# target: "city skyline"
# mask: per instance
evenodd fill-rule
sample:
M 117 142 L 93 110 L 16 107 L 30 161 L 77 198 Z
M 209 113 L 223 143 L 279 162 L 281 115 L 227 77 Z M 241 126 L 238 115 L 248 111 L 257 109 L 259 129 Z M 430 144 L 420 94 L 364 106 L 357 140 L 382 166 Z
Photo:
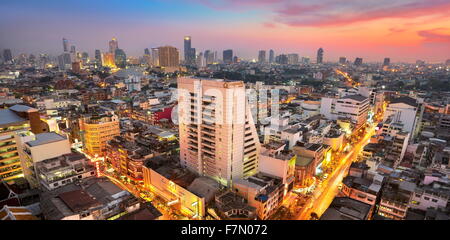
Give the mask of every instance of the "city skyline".
M 191 36 L 193 45 L 199 53 L 209 49 L 220 52 L 229 48 L 240 58 L 249 60 L 258 58 L 258 51 L 274 49 L 276 55 L 294 53 L 314 59 L 318 48 L 324 48 L 324 62 L 336 62 L 342 56 L 352 61 L 357 57 L 363 58 L 365 62 L 382 62 L 387 56 L 394 62 L 414 62 L 419 59 L 432 63 L 443 62 L 447 59 L 450 51 L 450 28 L 446 27 L 450 17 L 445 15 L 445 9 L 450 9 L 449 1 L 436 0 L 424 2 L 410 0 L 393 3 L 386 1 L 367 1 L 360 3 L 353 1 L 325 1 L 318 5 L 307 1 L 300 4 L 293 1 L 275 0 L 247 1 L 243 3 L 236 1 L 177 0 L 167 1 L 135 1 L 133 5 L 114 1 L 100 1 L 93 3 L 85 1 L 66 1 L 64 5 L 52 0 L 38 2 L 30 1 L 2 1 L 1 5 L 4 12 L 0 18 L 0 26 L 7 34 L 0 35 L 1 49 L 12 49 L 13 55 L 24 53 L 48 53 L 56 56 L 62 53 L 61 39 L 65 38 L 81 52 L 87 51 L 92 58 L 95 48 L 105 53 L 108 49 L 108 41 L 113 37 L 118 39 L 122 48 L 128 56 L 143 56 L 145 48 L 171 45 L 182 51 L 184 36 Z

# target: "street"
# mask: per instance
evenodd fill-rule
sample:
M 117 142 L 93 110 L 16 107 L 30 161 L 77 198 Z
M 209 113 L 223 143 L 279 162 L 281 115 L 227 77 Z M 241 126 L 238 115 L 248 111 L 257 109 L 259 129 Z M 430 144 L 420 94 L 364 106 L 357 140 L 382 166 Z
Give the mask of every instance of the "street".
M 319 218 L 331 203 L 339 191 L 339 186 L 347 173 L 351 163 L 357 159 L 357 157 L 361 152 L 366 144 L 369 142 L 369 138 L 374 134 L 375 128 L 373 125 L 359 142 L 354 145 L 352 150 L 345 155 L 340 159 L 337 167 L 322 184 L 322 187 L 317 188 L 314 192 L 312 197 L 307 201 L 304 208 L 300 210 L 294 219 L 301 220 L 306 220 L 310 219 L 311 213 L 315 212 Z

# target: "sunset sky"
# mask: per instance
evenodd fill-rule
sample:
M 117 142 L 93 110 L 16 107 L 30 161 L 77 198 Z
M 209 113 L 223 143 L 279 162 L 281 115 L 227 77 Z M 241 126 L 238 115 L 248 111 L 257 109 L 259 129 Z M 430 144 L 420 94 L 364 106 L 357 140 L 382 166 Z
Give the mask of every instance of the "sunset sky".
M 192 36 L 192 44 L 199 52 L 209 49 L 218 51 L 220 56 L 223 49 L 233 49 L 236 55 L 245 59 L 256 58 L 258 49 L 274 49 L 275 53 L 296 53 L 314 58 L 318 47 L 325 49 L 325 61 L 337 61 L 341 55 L 353 61 L 355 57 L 363 57 L 365 61 L 381 61 L 385 57 L 390 57 L 393 62 L 405 61 L 412 62 L 421 59 L 431 62 L 440 62 L 450 59 L 450 0 L 240 0 L 89 0 L 0 0 L 0 49 L 11 48 L 15 56 L 21 53 L 49 53 L 54 55 L 62 53 L 62 38 L 64 37 L 80 51 L 87 51 L 92 58 L 95 48 L 106 52 L 109 39 L 116 36 L 120 46 L 128 55 L 141 56 L 145 48 L 157 47 L 163 45 L 171 45 L 183 49 L 183 36 L 188 35 Z

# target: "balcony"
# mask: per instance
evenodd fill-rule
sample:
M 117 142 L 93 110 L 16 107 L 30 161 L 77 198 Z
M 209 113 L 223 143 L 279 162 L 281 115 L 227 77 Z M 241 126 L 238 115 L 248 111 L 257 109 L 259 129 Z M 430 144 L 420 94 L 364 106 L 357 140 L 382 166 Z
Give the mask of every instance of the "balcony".
M 206 145 L 204 146 L 211 148 L 211 150 L 213 150 L 214 152 L 215 148 L 215 143 L 204 140 L 203 142 L 202 140 L 202 145 Z
M 0 143 L 2 143 L 14 140 L 14 137 L 10 137 L 8 138 L 7 138 L 0 140 Z
M 2 154 L 5 156 L 0 156 L 0 162 L 4 162 L 6 161 L 15 159 L 19 157 L 18 153 L 17 152 L 16 150 L 15 153 L 11 155 Z M 9 154 L 11 153 L 6 153 Z
M 213 135 L 209 135 L 209 133 L 204 133 L 204 135 L 202 137 L 208 140 L 211 140 L 213 143 L 215 141 L 215 137 Z

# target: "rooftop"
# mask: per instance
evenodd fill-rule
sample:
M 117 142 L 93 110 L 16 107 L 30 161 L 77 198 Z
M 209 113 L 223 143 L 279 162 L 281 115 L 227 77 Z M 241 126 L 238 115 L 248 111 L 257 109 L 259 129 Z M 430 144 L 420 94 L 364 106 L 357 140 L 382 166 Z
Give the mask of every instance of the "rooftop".
M 73 191 L 65 192 L 58 195 L 58 196 L 67 206 L 73 212 L 80 212 L 99 205 L 101 204 L 98 201 L 83 190 L 75 190 Z
M 349 99 L 361 102 L 367 100 L 368 98 L 358 94 L 356 95 L 348 95 L 344 97 L 340 98 L 343 99 Z
M 392 100 L 391 100 L 390 104 L 401 103 L 403 103 L 411 106 L 416 107 L 418 106 L 417 101 L 416 99 L 410 97 L 404 96 L 396 98 Z
M 15 113 L 12 111 L 8 109 L 1 109 L 0 112 L 0 126 L 4 126 L 16 124 L 20 124 L 26 121 L 27 121 L 27 119 L 20 117 Z
M 328 209 L 324 213 L 319 220 L 366 220 L 369 212 L 371 208 L 371 205 L 363 203 L 359 201 L 346 197 L 336 197 L 333 201 Z
M 9 108 L 9 109 L 16 112 L 37 112 L 38 110 L 34 108 L 24 105 L 15 105 Z
M 32 147 L 33 147 L 59 141 L 66 140 L 67 138 L 54 132 L 51 132 L 47 133 L 43 133 L 37 134 L 35 135 L 36 139 L 32 141 L 27 142 L 26 144 Z

